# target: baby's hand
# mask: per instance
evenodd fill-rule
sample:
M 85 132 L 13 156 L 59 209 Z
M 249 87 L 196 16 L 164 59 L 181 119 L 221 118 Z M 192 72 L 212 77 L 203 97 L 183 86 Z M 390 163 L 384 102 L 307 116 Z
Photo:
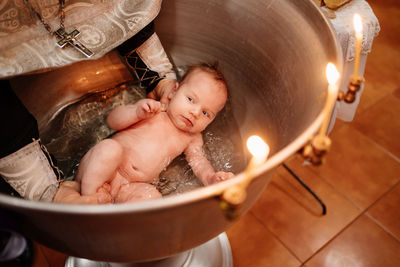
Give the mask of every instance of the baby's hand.
M 167 107 L 169 103 L 170 99 L 170 94 L 176 91 L 178 87 L 178 83 L 175 79 L 165 78 L 164 77 L 157 85 L 154 89 L 154 90 L 147 94 L 147 97 L 153 99 L 158 100 Z
M 141 119 L 146 119 L 151 117 L 162 111 L 164 111 L 163 108 L 162 104 L 158 101 L 156 101 L 152 99 L 142 99 L 136 103 L 137 105 L 137 110 L 136 110 L 138 118 Z
M 226 172 L 221 171 L 214 173 L 214 175 L 210 177 L 209 181 L 208 179 L 208 184 L 212 184 L 216 183 L 230 179 L 234 177 L 234 174 L 231 172 Z

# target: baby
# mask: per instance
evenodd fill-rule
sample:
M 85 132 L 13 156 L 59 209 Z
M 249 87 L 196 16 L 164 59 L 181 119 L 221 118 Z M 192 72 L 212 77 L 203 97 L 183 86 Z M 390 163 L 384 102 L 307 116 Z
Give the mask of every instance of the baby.
M 151 99 L 142 99 L 134 104 L 116 107 L 107 117 L 107 123 L 110 128 L 120 131 L 110 139 L 106 139 L 100 142 L 87 152 L 82 159 L 75 179 L 81 183 L 81 195 L 93 195 L 99 192 L 109 192 L 114 203 L 131 202 L 162 197 L 159 191 L 150 183 L 156 182 L 161 171 L 167 167 L 172 160 L 183 152 L 194 173 L 205 186 L 211 184 L 234 177 L 232 173 L 215 171 L 203 153 L 203 141 L 201 133 L 214 119 L 217 114 L 225 105 L 227 98 L 227 87 L 222 74 L 215 67 L 204 64 L 191 66 L 184 76 L 180 84 L 176 83 L 174 88 L 168 96 L 170 101 L 167 109 L 158 101 Z

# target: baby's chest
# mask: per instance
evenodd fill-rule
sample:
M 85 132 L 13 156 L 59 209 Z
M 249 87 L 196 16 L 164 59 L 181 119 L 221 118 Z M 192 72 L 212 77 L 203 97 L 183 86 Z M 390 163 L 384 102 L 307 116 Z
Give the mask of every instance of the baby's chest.
M 143 150 L 151 152 L 159 155 L 166 156 L 166 155 L 175 157 L 182 153 L 189 143 L 191 139 L 191 136 L 177 129 L 170 121 L 166 119 L 162 116 L 158 116 L 152 120 L 150 120 L 139 128 L 135 130 L 136 135 L 137 133 L 140 140 L 139 143 Z

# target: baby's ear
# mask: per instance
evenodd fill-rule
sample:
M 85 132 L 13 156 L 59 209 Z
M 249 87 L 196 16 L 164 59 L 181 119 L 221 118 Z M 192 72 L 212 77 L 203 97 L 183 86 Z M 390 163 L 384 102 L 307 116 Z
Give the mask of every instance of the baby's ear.
M 175 94 L 179 87 L 179 82 L 176 81 L 174 86 L 171 90 L 168 95 L 168 98 L 170 101 Z

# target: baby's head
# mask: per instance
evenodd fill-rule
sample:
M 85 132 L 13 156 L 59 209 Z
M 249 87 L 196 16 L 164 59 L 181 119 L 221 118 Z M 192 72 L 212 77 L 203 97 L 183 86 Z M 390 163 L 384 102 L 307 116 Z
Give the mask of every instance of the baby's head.
M 217 114 L 225 105 L 227 98 L 227 87 L 225 79 L 217 65 L 212 65 L 204 63 L 191 66 L 183 77 L 177 89 L 170 94 L 170 101 L 167 112 L 176 127 L 184 131 L 192 133 L 198 133 L 203 131 L 214 119 Z

